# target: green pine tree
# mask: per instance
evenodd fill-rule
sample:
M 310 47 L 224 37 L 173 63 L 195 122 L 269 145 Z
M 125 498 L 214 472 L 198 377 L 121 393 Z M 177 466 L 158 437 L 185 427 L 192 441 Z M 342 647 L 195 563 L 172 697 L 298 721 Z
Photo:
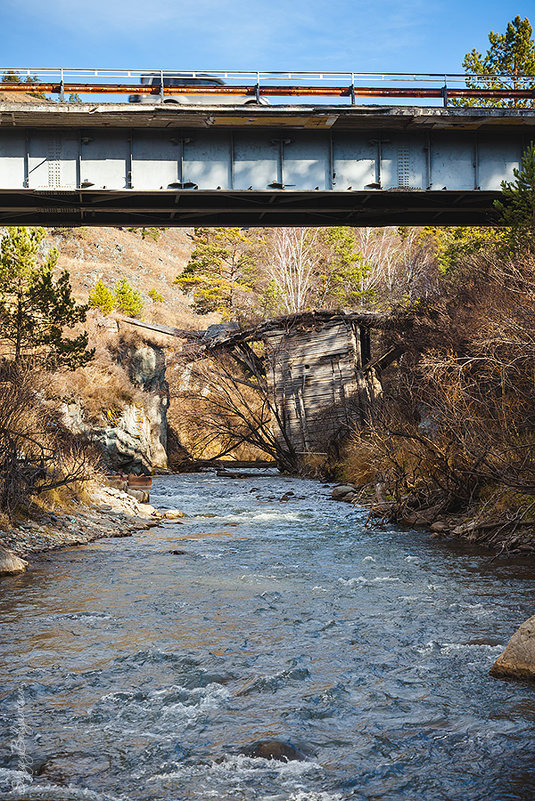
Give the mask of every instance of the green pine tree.
M 123 277 L 117 283 L 114 290 L 114 303 L 116 310 L 132 317 L 142 318 L 144 307 L 143 300 L 141 294 L 133 288 L 127 278 Z
M 241 294 L 250 292 L 254 277 L 256 260 L 255 255 L 257 241 L 241 228 L 200 228 L 195 230 L 195 247 L 190 260 L 182 274 L 175 281 L 185 293 L 192 297 L 194 310 L 198 315 L 216 311 L 230 316 L 236 311 L 238 298 Z
M 510 182 L 502 181 L 501 185 L 503 200 L 496 200 L 494 204 L 501 217 L 501 221 L 504 225 L 509 226 L 510 236 L 510 247 L 515 251 L 535 250 L 535 145 L 532 141 L 522 156 L 520 169 L 516 168 L 513 171 L 515 181 Z
M 24 84 L 34 86 L 39 83 L 39 79 L 35 76 L 27 75 L 23 82 L 19 73 L 16 70 L 10 69 L 5 71 L 1 77 L 1 82 L 7 84 L 21 84 L 20 92 L 26 92 L 31 96 L 41 99 L 45 99 L 45 94 L 42 92 L 29 90 L 24 87 Z
M 87 306 L 77 305 L 72 295 L 68 271 L 62 271 L 56 280 L 54 273 L 58 257 L 57 249 L 50 250 L 46 255 L 42 254 L 41 244 L 46 232 L 43 228 L 14 227 L 9 229 L 0 242 L 0 341 L 5 357 L 19 363 L 25 360 L 36 361 L 50 367 L 65 367 L 73 369 L 86 363 L 93 357 L 93 351 L 87 349 L 88 337 L 86 332 L 70 338 L 63 335 L 64 328 L 71 328 L 86 320 Z
M 94 290 L 89 295 L 88 303 L 90 307 L 98 309 L 105 314 L 109 314 L 113 310 L 115 303 L 114 293 L 102 282 L 100 280 L 95 286 Z
M 164 298 L 161 293 L 156 290 L 155 288 L 151 288 L 148 292 L 148 296 L 156 303 L 162 303 L 164 302 Z
M 354 229 L 343 226 L 324 229 L 322 236 L 325 247 L 325 253 L 323 261 L 323 268 L 319 277 L 318 287 L 320 294 L 321 305 L 328 305 L 332 307 L 350 307 L 373 301 L 375 292 L 365 287 L 365 281 L 372 267 L 367 263 L 359 249 Z
M 490 45 L 484 57 L 475 49 L 466 54 L 462 65 L 466 72 L 479 77 L 465 79 L 468 88 L 498 89 L 535 89 L 535 42 L 532 37 L 532 27 L 528 18 L 522 19 L 517 15 L 507 26 L 505 34 L 501 34 L 491 31 L 488 36 Z M 534 100 L 516 99 L 507 100 L 473 98 L 453 102 L 457 105 L 500 106 L 529 107 L 534 105 Z

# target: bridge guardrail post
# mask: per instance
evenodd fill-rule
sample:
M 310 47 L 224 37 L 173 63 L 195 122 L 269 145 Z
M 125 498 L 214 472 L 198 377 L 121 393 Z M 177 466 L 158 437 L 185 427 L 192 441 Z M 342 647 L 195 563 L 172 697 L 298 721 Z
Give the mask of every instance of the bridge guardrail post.
M 447 107 L 448 105 L 448 92 L 447 81 L 447 77 L 445 74 L 444 79 L 444 84 L 442 88 L 443 107 Z

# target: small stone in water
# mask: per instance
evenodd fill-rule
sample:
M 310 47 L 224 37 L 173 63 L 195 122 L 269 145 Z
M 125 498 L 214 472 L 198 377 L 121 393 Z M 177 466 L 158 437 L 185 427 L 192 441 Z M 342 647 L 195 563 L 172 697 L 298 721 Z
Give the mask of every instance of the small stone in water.
M 37 770 L 37 775 L 59 784 L 63 785 L 71 783 L 77 784 L 91 776 L 107 772 L 110 767 L 110 760 L 106 755 L 78 753 L 58 754 L 47 759 Z
M 263 740 L 257 741 L 249 745 L 242 749 L 243 754 L 250 757 L 257 758 L 271 759 L 285 762 L 292 761 L 304 761 L 306 758 L 305 754 L 289 742 L 274 740 Z
M 184 513 L 177 509 L 173 510 L 168 510 L 163 513 L 163 518 L 169 520 L 173 520 L 184 517 Z

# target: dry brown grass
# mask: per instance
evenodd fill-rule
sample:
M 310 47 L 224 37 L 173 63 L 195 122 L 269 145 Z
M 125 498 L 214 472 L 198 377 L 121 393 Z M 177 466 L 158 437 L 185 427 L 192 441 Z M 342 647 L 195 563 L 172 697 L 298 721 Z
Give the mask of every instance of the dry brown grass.
M 378 461 L 380 454 L 377 449 L 373 445 L 372 439 L 366 437 L 362 431 L 357 430 L 353 432 L 346 446 L 342 462 L 342 478 L 350 481 L 358 487 L 366 486 L 375 482 L 380 471 L 380 465 Z
M 84 481 L 95 477 L 97 461 L 96 456 L 91 447 L 83 438 L 77 437 L 63 425 L 59 411 L 47 395 L 48 384 L 47 375 L 11 365 L 3 364 L 0 378 L 0 510 L 10 518 L 22 511 L 27 511 L 39 496 L 52 492 L 55 501 L 59 503 L 61 498 L 76 495 Z M 61 490 L 69 485 L 73 489 Z
M 130 380 L 127 367 L 120 363 L 121 356 L 127 350 L 147 344 L 162 347 L 168 346 L 170 338 L 124 324 L 112 317 L 106 317 L 98 312 L 91 310 L 83 327 L 89 332 L 89 346 L 95 348 L 95 357 L 88 365 L 73 372 L 57 372 L 49 375 L 48 388 L 47 392 L 49 397 L 65 403 L 79 403 L 83 408 L 87 422 L 98 424 L 109 422 L 109 414 L 122 411 L 128 405 L 135 403 L 143 405 L 144 395 L 141 389 L 134 386 Z M 173 345 L 178 341 L 173 337 Z
M 87 474 L 87 478 L 83 481 L 75 481 L 67 485 L 43 492 L 36 496 L 33 501 L 35 507 L 45 511 L 66 511 L 74 509 L 82 504 L 90 505 L 93 502 L 95 489 L 101 485 L 102 475 L 98 469 L 97 462 L 88 465 Z
M 136 389 L 131 383 L 125 369 L 112 361 L 110 353 L 105 351 L 96 357 L 95 361 L 71 374 L 61 373 L 56 373 L 50 376 L 50 382 L 47 392 L 49 396 L 65 403 L 79 403 L 85 413 L 86 422 L 99 423 L 105 422 L 108 412 L 122 411 L 129 404 L 139 402 L 141 395 L 141 391 Z
M 140 292 L 144 302 L 144 319 L 149 322 L 169 325 L 182 328 L 205 328 L 213 322 L 219 321 L 219 315 L 196 315 L 191 311 L 190 302 L 173 281 L 181 273 L 189 260 L 192 249 L 191 231 L 187 229 L 167 229 L 162 231 L 157 241 L 150 238 L 142 239 L 140 231 L 131 231 L 125 228 L 80 228 L 76 229 L 50 229 L 47 242 L 58 247 L 59 252 L 58 269 L 67 269 L 70 274 L 75 297 L 85 303 L 99 280 L 111 289 L 121 277 L 127 277 L 134 289 Z M 153 302 L 148 293 L 153 288 L 163 297 L 164 302 Z
M 120 411 L 129 404 L 137 401 L 141 398 L 140 391 L 131 384 L 126 368 L 118 363 L 117 359 L 110 347 L 117 345 L 117 335 L 103 333 L 100 337 L 91 336 L 90 345 L 95 347 L 95 358 L 89 364 L 72 372 L 57 372 L 50 375 L 47 391 L 48 397 L 66 403 L 80 403 L 84 411 L 88 422 L 102 423 L 109 411 Z

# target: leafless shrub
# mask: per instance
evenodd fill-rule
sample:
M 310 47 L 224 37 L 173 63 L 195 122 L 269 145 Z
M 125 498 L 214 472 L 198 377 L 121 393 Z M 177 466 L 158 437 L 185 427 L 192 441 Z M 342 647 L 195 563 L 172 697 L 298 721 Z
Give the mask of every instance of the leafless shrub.
M 423 309 L 412 330 L 405 337 L 406 352 L 396 372 L 385 381 L 385 398 L 376 406 L 372 423 L 366 430 L 355 433 L 346 456 L 346 473 L 359 484 L 381 482 L 394 503 L 395 514 L 402 517 L 413 511 L 430 510 L 430 519 L 441 513 L 474 508 L 481 514 L 507 522 L 509 534 L 535 518 L 535 263 L 528 257 L 522 262 L 501 261 L 495 256 L 468 260 L 454 292 L 450 286 L 442 299 Z
M 220 350 L 203 359 L 190 364 L 187 373 L 187 380 L 178 391 L 180 398 L 180 413 L 181 443 L 197 458 L 219 458 L 229 455 L 239 459 L 272 458 L 285 470 L 296 471 L 299 458 L 284 433 L 284 428 L 279 411 L 269 390 L 262 361 L 251 349 L 246 347 L 241 353 Z M 178 394 L 171 381 L 171 397 Z
M 23 371 L 11 365 L 4 364 L 0 373 L 0 511 L 11 517 L 18 511 L 26 509 L 34 497 L 59 488 L 85 481 L 94 475 L 95 465 L 94 456 L 86 442 L 74 436 L 63 426 L 59 415 L 46 400 L 43 378 L 31 372 Z

